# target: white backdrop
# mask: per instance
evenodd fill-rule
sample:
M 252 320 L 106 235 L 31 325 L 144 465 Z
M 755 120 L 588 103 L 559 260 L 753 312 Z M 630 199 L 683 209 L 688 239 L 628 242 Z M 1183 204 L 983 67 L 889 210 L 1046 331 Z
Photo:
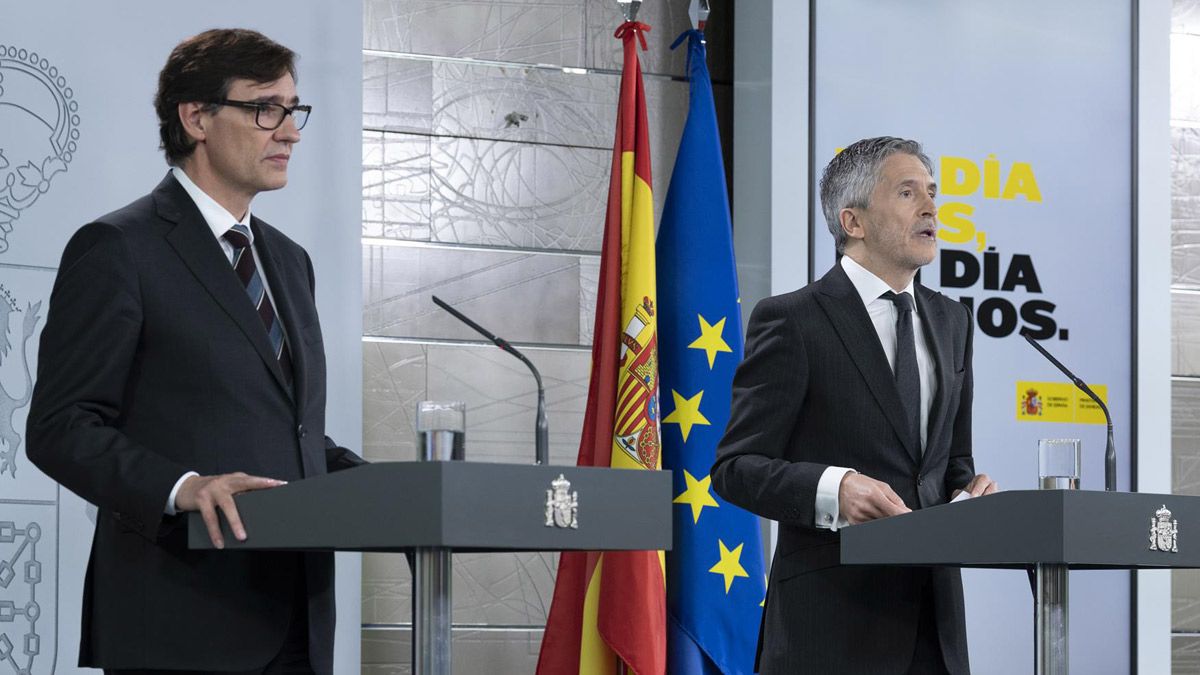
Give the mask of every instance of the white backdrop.
M 288 188 L 257 198 L 254 211 L 306 247 L 314 260 L 329 372 L 329 435 L 355 450 L 361 442 L 361 3 L 282 2 L 252 3 L 215 0 L 199 6 L 159 2 L 5 2 L 0 9 L 0 335 L 0 408 L 0 609 L 13 602 L 14 621 L 0 623 L 0 631 L 13 645 L 13 661 L 0 660 L 0 674 L 28 667 L 33 673 L 76 672 L 83 573 L 92 535 L 94 511 L 34 469 L 24 456 L 23 437 L 28 402 L 26 376 L 36 368 L 36 346 L 60 254 L 69 236 L 81 225 L 148 192 L 168 170 L 157 148 L 157 126 L 152 103 L 158 72 L 172 47 L 186 37 L 212 27 L 256 28 L 299 53 L 299 95 L 315 108 L 293 160 Z M 339 556 L 337 672 L 358 672 L 360 644 L 360 564 L 357 555 Z
M 1074 437 L 1084 439 L 1083 488 L 1103 489 L 1103 425 L 1044 421 L 1054 416 L 1047 386 L 1018 386 L 1018 382 L 1067 382 L 1017 335 L 1023 327 L 1043 331 L 1050 337 L 1041 343 L 1088 382 L 1105 385 L 1117 433 L 1119 489 L 1130 490 L 1131 321 L 1131 11 L 1126 3 L 961 0 L 913 4 L 850 0 L 817 3 L 815 28 L 814 195 L 821 170 L 838 148 L 867 136 L 894 135 L 920 140 L 939 169 L 941 238 L 939 259 L 922 271 L 922 282 L 954 298 L 971 298 L 976 309 L 974 438 L 977 469 L 991 474 L 1006 489 L 1036 488 L 1038 438 Z M 1024 572 L 966 571 L 968 626 L 973 673 L 1019 673 L 1032 661 L 1032 598 Z M 1071 576 L 1071 666 L 1080 673 L 1126 673 L 1130 662 L 1130 592 L 1127 572 L 1073 572 Z M 833 264 L 833 244 L 819 210 L 813 213 L 814 278 Z M 1022 394 L 1036 388 L 1044 406 L 1017 420 Z

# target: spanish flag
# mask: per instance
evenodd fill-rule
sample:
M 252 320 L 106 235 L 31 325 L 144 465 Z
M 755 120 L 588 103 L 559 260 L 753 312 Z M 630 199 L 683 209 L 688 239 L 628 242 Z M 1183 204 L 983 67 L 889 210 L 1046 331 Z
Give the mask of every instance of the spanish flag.
M 660 470 L 660 450 L 655 250 L 647 114 L 636 41 L 645 49 L 645 23 L 625 22 L 614 35 L 623 40 L 624 58 L 598 292 L 588 401 L 577 464 L 637 470 Z M 557 580 L 537 668 L 538 675 L 612 675 L 625 672 L 641 675 L 663 675 L 666 663 L 666 626 L 664 556 L 661 551 L 568 552 L 561 555 Z

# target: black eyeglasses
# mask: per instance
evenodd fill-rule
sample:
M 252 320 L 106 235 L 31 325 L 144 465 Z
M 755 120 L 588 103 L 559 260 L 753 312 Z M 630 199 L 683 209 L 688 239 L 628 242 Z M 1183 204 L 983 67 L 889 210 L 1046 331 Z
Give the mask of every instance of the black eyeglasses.
M 245 101 L 223 99 L 210 102 L 215 105 L 222 105 L 255 110 L 255 122 L 257 126 L 265 130 L 279 129 L 287 115 L 292 115 L 297 129 L 303 129 L 312 110 L 312 105 L 298 105 L 290 108 L 277 103 Z

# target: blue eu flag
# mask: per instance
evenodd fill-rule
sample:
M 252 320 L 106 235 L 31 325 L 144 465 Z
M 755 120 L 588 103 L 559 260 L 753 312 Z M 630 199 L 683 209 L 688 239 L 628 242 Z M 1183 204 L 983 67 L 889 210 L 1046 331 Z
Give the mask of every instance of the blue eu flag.
M 732 244 L 730 214 L 720 145 L 702 32 L 687 31 L 676 43 L 688 39 L 689 110 L 665 203 L 656 248 L 658 271 L 660 384 L 662 417 L 663 468 L 674 472 L 674 549 L 667 556 L 668 673 L 695 675 L 713 673 L 752 673 L 766 583 L 759 523 L 754 516 L 720 499 L 712 490 L 710 472 L 716 449 L 729 417 L 732 380 L 743 351 L 739 297 Z

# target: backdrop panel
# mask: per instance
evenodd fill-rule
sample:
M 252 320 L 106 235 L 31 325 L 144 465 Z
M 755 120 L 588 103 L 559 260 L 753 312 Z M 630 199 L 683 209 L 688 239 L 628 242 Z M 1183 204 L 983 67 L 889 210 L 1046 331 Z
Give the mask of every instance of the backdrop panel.
M 976 315 L 974 436 L 977 468 L 994 476 L 1005 489 L 1032 489 L 1036 483 L 1038 438 L 1083 438 L 1085 489 L 1103 489 L 1104 426 L 1096 410 L 1079 402 L 1064 378 L 1018 337 L 1021 329 L 1032 329 L 1049 349 L 1087 381 L 1104 386 L 1117 429 L 1119 489 L 1129 490 L 1130 453 L 1131 183 L 1131 8 L 1124 3 L 957 0 L 912 4 L 862 0 L 815 3 L 815 52 L 813 276 L 821 276 L 834 262 L 833 246 L 816 198 L 820 171 L 837 150 L 864 136 L 891 135 L 920 139 L 938 168 L 940 257 L 922 271 L 922 282 L 973 306 Z M 1032 662 L 1032 599 L 1024 573 L 975 571 L 966 573 L 968 622 L 973 673 L 1012 673 Z M 1071 575 L 1071 664 L 1079 673 L 1129 672 L 1129 574 L 1122 572 L 1078 572 Z
M 54 3 L 8 2 L 0 14 L 0 386 L 0 599 L 19 609 L 15 621 L 0 623 L 0 630 L 14 646 L 12 663 L 33 673 L 76 672 L 83 573 L 92 535 L 94 511 L 74 495 L 62 490 L 26 461 L 23 442 L 28 400 L 26 376 L 35 370 L 37 343 L 61 250 L 72 233 L 83 224 L 148 192 L 165 175 L 152 103 L 158 73 L 172 47 L 186 37 L 215 26 L 255 28 L 299 52 L 299 95 L 315 108 L 293 160 L 288 188 L 256 199 L 253 211 L 305 246 L 314 258 L 329 371 L 328 433 L 349 448 L 359 448 L 361 436 L 360 134 L 361 118 L 361 3 L 278 2 L 248 3 L 219 0 L 197 7 L 149 1 L 102 3 L 74 0 Z M 336 672 L 358 672 L 360 631 L 358 558 L 339 559 L 339 624 Z

